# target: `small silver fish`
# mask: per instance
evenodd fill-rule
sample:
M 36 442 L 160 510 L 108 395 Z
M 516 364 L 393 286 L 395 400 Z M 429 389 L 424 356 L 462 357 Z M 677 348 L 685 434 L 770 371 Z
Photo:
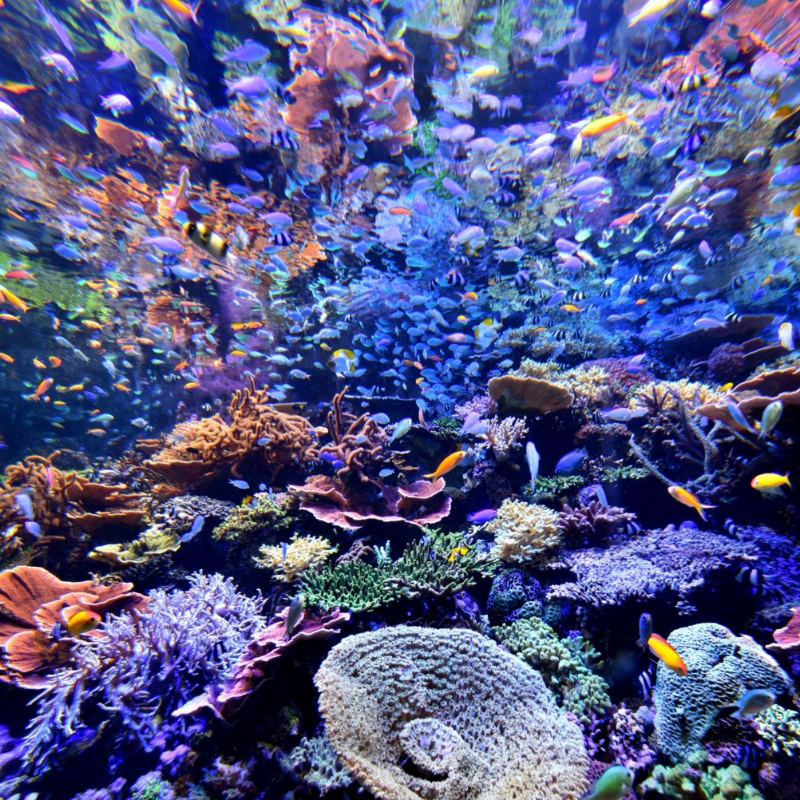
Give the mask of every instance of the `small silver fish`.
M 299 594 L 292 599 L 286 619 L 286 628 L 285 639 L 288 640 L 291 636 L 293 631 L 303 614 L 305 606 L 305 595 Z

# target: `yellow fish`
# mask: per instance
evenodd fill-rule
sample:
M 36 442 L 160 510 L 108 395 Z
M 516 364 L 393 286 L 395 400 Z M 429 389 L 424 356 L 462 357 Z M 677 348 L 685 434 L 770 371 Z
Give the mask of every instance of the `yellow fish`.
M 94 630 L 102 621 L 102 617 L 96 612 L 89 610 L 81 609 L 70 616 L 66 626 L 68 632 L 72 635 L 79 635 Z
M 190 390 L 193 389 L 197 388 L 200 386 L 200 382 L 196 381 L 191 381 L 184 384 L 184 389 Z
M 682 658 L 672 646 L 662 637 L 655 633 L 650 636 L 647 642 L 648 646 L 653 654 L 663 662 L 667 667 L 673 671 L 683 675 L 688 675 L 688 669 Z
M 637 12 L 629 18 L 629 27 L 632 27 L 641 21 L 656 16 L 666 11 L 676 4 L 676 0 L 650 0 Z
M 425 478 L 431 478 L 435 480 L 443 475 L 448 473 L 457 467 L 467 455 L 466 451 L 459 450 L 446 457 L 438 466 L 434 473 L 424 475 Z
M 469 548 L 461 546 L 463 547 L 457 547 L 452 550 L 448 558 L 448 562 L 453 562 L 456 560 L 456 556 L 463 556 L 469 553 Z
M 467 79 L 470 82 L 494 77 L 500 73 L 499 67 L 495 64 L 491 63 L 487 63 L 477 68 L 470 73 Z
M 773 473 L 765 473 L 755 476 L 750 483 L 751 487 L 761 492 L 773 492 L 786 484 L 790 490 L 794 490 L 789 479 L 789 472 L 784 475 Z
M 626 122 L 636 125 L 637 123 L 629 117 L 638 109 L 638 105 L 629 111 L 603 116 L 586 124 L 581 130 L 579 135 L 584 139 L 596 137 L 611 130 L 624 122 Z
M 708 521 L 704 510 L 717 507 L 710 505 L 703 505 L 695 495 L 682 487 L 674 486 L 668 486 L 668 493 L 677 501 L 687 506 L 695 509 L 704 521 Z
M 4 301 L 10 304 L 18 310 L 24 313 L 28 310 L 27 304 L 22 300 L 4 287 L 0 285 L 0 295 Z

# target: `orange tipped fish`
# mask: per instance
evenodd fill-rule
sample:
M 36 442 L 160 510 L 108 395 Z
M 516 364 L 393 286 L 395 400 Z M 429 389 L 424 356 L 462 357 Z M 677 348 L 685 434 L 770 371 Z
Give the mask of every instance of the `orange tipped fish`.
M 674 647 L 667 642 L 664 638 L 657 634 L 653 633 L 648 640 L 647 644 L 653 654 L 667 666 L 671 670 L 683 675 L 688 675 L 688 669 L 685 663 Z
M 20 317 L 5 313 L 0 313 L 0 320 L 10 322 L 20 322 Z
M 33 365 L 38 369 L 45 369 L 47 365 L 43 362 L 37 357 L 36 356 L 33 360 Z
M 202 4 L 199 1 L 194 7 L 179 0 L 161 0 L 163 7 L 180 19 L 185 22 L 191 21 L 199 25 L 199 21 L 197 17 L 197 12 Z
M 466 451 L 459 450 L 446 457 L 438 466 L 434 473 L 424 475 L 425 478 L 431 478 L 435 480 L 456 468 L 464 459 L 467 455 Z
M 28 306 L 24 301 L 2 286 L 0 286 L 0 294 L 5 302 L 7 302 L 18 310 L 24 313 L 28 310 Z
M 695 495 L 682 487 L 674 486 L 668 486 L 668 493 L 677 501 L 687 506 L 695 509 L 704 521 L 708 521 L 704 510 L 717 507 L 712 505 L 703 505 Z
M 83 326 L 91 330 L 101 330 L 103 327 L 103 325 L 93 320 L 82 320 L 81 323 Z
M 47 359 L 54 368 L 60 367 L 63 362 L 60 358 L 53 356 L 51 356 Z
M 193 389 L 197 388 L 201 385 L 200 382 L 196 381 L 191 381 L 184 384 L 184 389 L 190 390 Z
M 97 612 L 84 609 L 79 609 L 70 615 L 66 625 L 68 633 L 74 636 L 89 632 L 95 629 L 102 622 L 102 618 Z

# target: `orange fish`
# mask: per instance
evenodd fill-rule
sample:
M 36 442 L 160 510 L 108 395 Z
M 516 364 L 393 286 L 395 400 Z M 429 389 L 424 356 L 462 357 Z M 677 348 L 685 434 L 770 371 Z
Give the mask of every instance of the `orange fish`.
M 125 384 L 121 382 L 117 382 L 119 383 L 113 384 L 114 388 L 115 388 L 126 393 L 131 391 L 129 387 Z
M 107 432 L 101 428 L 88 429 L 87 433 L 93 435 L 100 437 L 101 436 L 105 436 Z
M 190 390 L 193 389 L 197 388 L 201 385 L 200 382 L 196 381 L 191 381 L 184 384 L 184 389 Z
M 258 329 L 262 327 L 262 323 L 257 321 L 253 321 L 249 322 L 244 325 L 245 329 Z
M 184 360 L 185 361 L 182 361 L 174 367 L 174 371 L 179 372 L 177 371 L 182 371 L 188 367 L 188 362 Z
M 4 277 L 8 279 L 23 280 L 35 280 L 35 276 L 31 273 L 20 269 L 15 270 L 11 270 L 5 273 Z
M 82 320 L 81 324 L 87 328 L 93 330 L 101 330 L 103 327 L 103 325 L 93 320 Z
M 668 493 L 677 501 L 687 506 L 695 509 L 705 522 L 707 519 L 704 509 L 716 508 L 712 505 L 703 505 L 695 495 L 682 487 L 674 486 L 668 486 Z
M 8 80 L 0 81 L 0 88 L 13 94 L 24 94 L 30 91 L 34 91 L 36 88 L 33 84 L 24 83 Z M 0 0 L 0 8 L 3 8 L 3 2 Z
M 648 302 L 647 298 L 640 298 L 635 301 L 635 305 L 643 305 L 647 303 Z
M 581 313 L 582 309 L 573 304 L 565 304 L 560 308 L 564 311 L 572 313 Z
M 40 382 L 36 389 L 31 397 L 35 397 L 36 399 L 40 399 L 49 389 L 53 384 L 53 378 L 46 378 Z
M 146 337 L 137 337 L 135 341 L 141 345 L 150 346 L 155 344 L 154 340 Z
M 84 387 L 84 384 L 76 384 L 68 387 L 67 390 L 69 392 L 83 391 Z
M 653 633 L 647 641 L 648 646 L 653 654 L 663 662 L 667 667 L 673 671 L 683 675 L 688 675 L 688 669 L 684 661 L 674 648 L 664 638 L 657 634 Z
M 446 457 L 438 466 L 434 473 L 424 475 L 423 477 L 428 478 L 437 479 L 443 475 L 448 473 L 457 467 L 467 455 L 466 451 L 459 450 Z
M 23 313 L 24 313 L 29 309 L 25 302 L 2 286 L 0 286 L 0 294 L 3 300 L 9 303 L 15 308 Z
M 462 297 L 462 301 L 478 301 L 478 294 L 473 291 L 463 293 Z
M 60 367 L 63 362 L 60 358 L 53 356 L 49 356 L 48 360 L 53 367 L 56 368 Z
M 387 210 L 392 214 L 397 215 L 408 216 L 414 214 L 410 209 L 403 207 L 392 207 Z
M 7 363 L 14 363 L 14 358 L 9 355 L 5 353 L 0 352 L 0 360 L 1 360 Z
M 102 618 L 97 612 L 84 609 L 78 609 L 70 614 L 66 627 L 69 634 L 74 636 L 89 632 L 95 629 L 102 622 Z
M 611 221 L 609 226 L 612 228 L 621 227 L 627 227 L 634 222 L 638 215 L 634 211 L 629 213 L 621 216 Z
M 5 313 L 0 313 L 0 320 L 11 322 L 20 322 L 20 317 Z
M 36 368 L 40 369 L 44 369 L 46 368 L 46 364 L 45 364 L 37 357 L 36 356 L 33 360 L 33 364 Z
M 193 7 L 181 0 L 161 0 L 163 6 L 170 12 L 185 22 L 191 21 L 198 25 L 200 24 L 197 17 L 197 12 L 202 4 L 199 2 Z
M 617 61 L 605 66 L 598 67 L 595 71 L 592 77 L 592 83 L 597 84 L 603 83 L 611 79 L 617 73 Z
M 638 105 L 631 110 L 601 117 L 586 124 L 580 131 L 580 135 L 583 139 L 592 138 L 603 134 L 611 130 L 624 122 L 636 125 L 637 123 L 629 117 L 638 109 Z

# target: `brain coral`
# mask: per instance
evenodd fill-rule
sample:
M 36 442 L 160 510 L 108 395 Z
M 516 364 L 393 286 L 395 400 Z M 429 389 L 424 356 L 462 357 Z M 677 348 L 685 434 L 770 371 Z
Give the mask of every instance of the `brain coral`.
M 660 751 L 676 762 L 686 759 L 700 747 L 703 737 L 713 724 L 721 707 L 734 704 L 749 689 L 758 688 L 770 690 L 778 694 L 791 690 L 791 681 L 775 660 L 748 636 L 737 637 L 725 627 L 714 623 L 702 623 L 674 630 L 667 640 L 678 652 L 688 667 L 688 675 L 681 675 L 670 670 L 661 662 L 658 667 L 655 697 L 656 714 L 655 721 Z
M 575 800 L 585 792 L 588 761 L 579 728 L 560 712 L 538 673 L 479 634 L 461 629 L 438 630 L 400 626 L 348 637 L 332 650 L 315 677 L 328 735 L 341 761 L 369 791 L 382 800 Z

